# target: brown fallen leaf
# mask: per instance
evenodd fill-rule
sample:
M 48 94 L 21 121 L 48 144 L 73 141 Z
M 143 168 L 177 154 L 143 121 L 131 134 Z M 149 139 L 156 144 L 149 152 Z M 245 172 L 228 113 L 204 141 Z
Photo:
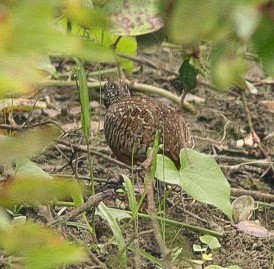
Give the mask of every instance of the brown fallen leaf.
M 238 230 L 250 235 L 262 238 L 270 237 L 274 237 L 274 235 L 273 231 L 269 231 L 265 228 L 259 224 L 253 221 L 249 221 L 245 220 L 247 221 L 243 221 L 235 225 L 235 226 Z
M 259 102 L 261 103 L 259 104 L 262 104 L 266 111 L 273 113 L 274 113 L 274 101 L 272 100 L 263 100 Z

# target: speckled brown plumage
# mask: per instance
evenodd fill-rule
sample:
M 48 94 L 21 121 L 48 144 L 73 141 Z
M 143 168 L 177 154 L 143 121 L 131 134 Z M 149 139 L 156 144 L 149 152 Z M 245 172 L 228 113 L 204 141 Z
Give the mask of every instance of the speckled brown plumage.
M 118 159 L 128 164 L 132 163 L 132 152 L 134 152 L 133 160 L 143 162 L 146 158 L 146 151 L 147 147 L 152 146 L 156 132 L 158 131 L 160 144 L 164 144 L 164 154 L 169 157 L 178 165 L 180 149 L 186 147 L 193 147 L 194 143 L 189 129 L 187 126 L 181 113 L 155 99 L 147 97 L 135 96 L 131 97 L 127 86 L 121 82 L 117 81 L 113 82 L 109 82 L 105 84 L 105 105 L 107 109 L 105 116 L 104 127 L 106 140 L 111 149 Z

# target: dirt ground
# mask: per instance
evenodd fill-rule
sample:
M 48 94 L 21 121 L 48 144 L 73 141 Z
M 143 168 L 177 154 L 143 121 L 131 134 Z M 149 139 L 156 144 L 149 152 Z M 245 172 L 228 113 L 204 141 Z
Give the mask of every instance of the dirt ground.
M 185 111 L 185 116 L 195 138 L 196 150 L 209 154 L 214 154 L 234 191 L 232 197 L 239 196 L 237 190 L 255 191 L 259 193 L 274 194 L 274 175 L 269 164 L 262 164 L 255 161 L 268 157 L 273 163 L 274 153 L 274 111 L 265 105 L 265 101 L 274 101 L 274 85 L 260 85 L 260 81 L 264 78 L 260 69 L 254 67 L 248 75 L 250 80 L 257 85 L 257 94 L 246 92 L 246 99 L 254 129 L 261 141 L 261 148 L 247 147 L 235 148 L 235 142 L 247 136 L 250 131 L 248 123 L 248 117 L 239 93 L 233 89 L 229 92 L 221 94 L 213 91 L 202 85 L 198 87 L 195 93 L 201 99 L 198 103 L 190 100 L 197 110 L 195 114 Z M 86 145 L 81 129 L 79 96 L 76 87 L 49 86 L 41 89 L 38 95 L 32 98 L 33 102 L 38 100 L 43 102 L 47 105 L 42 108 L 37 107 L 31 112 L 16 112 L 13 119 L 20 125 L 28 119 L 28 125 L 50 121 L 56 122 L 66 133 L 59 139 L 67 144 L 57 142 L 34 160 L 38 165 L 50 174 L 77 176 L 83 184 L 88 184 L 89 171 L 87 157 L 87 153 L 73 149 L 68 145 Z M 240 231 L 218 210 L 195 201 L 176 188 L 172 188 L 166 200 L 166 218 L 224 232 L 224 236 L 219 239 L 221 246 L 220 250 L 211 251 L 214 259 L 205 265 L 214 264 L 222 266 L 237 265 L 247 269 L 261 268 L 263 269 L 274 268 L 273 249 L 273 237 L 259 237 L 246 234 Z M 111 153 L 105 141 L 103 131 L 103 123 L 105 108 L 100 102 L 100 89 L 90 89 L 91 103 L 92 132 L 90 138 L 91 147 L 96 154 L 92 154 L 93 172 L 97 192 L 113 188 L 118 191 L 123 186 L 116 181 L 122 173 L 132 177 L 132 171 L 120 166 L 116 163 L 99 156 L 96 152 L 111 157 Z M 73 266 L 69 268 L 97 268 L 94 256 L 110 268 L 118 268 L 117 251 L 110 242 L 112 234 L 106 223 L 96 216 L 96 225 L 97 237 L 99 245 L 94 246 L 92 237 L 86 229 L 71 224 L 61 226 L 62 234 L 68 239 L 89 246 L 90 252 L 90 260 L 84 263 Z M 169 249 L 184 248 L 174 263 L 174 268 L 191 268 L 189 260 L 201 260 L 201 253 L 192 251 L 193 243 L 202 245 L 199 239 L 199 233 L 176 227 L 166 226 L 166 241 Z M 162 71 L 143 66 L 140 71 L 127 77 L 128 79 L 163 88 L 174 93 L 183 88 L 178 79 L 173 76 Z M 251 217 L 269 230 L 274 230 L 274 219 L 273 200 L 266 201 L 260 195 L 253 198 L 259 202 Z M 142 54 L 159 65 L 177 68 L 176 57 L 164 52 L 149 52 Z M 139 246 L 155 257 L 159 257 L 160 253 L 152 233 L 147 232 L 138 239 Z M 64 63 L 54 59 L 54 64 L 61 75 L 66 79 L 70 75 L 73 68 L 73 63 Z M 123 208 L 127 206 L 126 198 L 118 192 L 115 200 L 104 201 L 108 206 Z M 123 220 L 121 224 L 126 241 L 130 240 L 135 232 L 134 224 Z M 138 232 L 143 232 L 152 228 L 149 220 L 140 219 L 138 228 Z M 39 220 L 46 221 L 46 217 L 40 215 L 34 210 L 29 209 L 26 214 L 30 217 Z M 100 79 L 91 72 L 98 71 L 98 66 L 86 66 L 89 71 L 89 79 Z M 158 268 L 142 257 L 140 263 L 143 268 Z M 136 258 L 131 251 L 128 251 L 131 265 Z M 52 215 L 56 214 L 61 208 L 56 206 L 51 208 Z M 73 222 L 82 223 L 81 218 L 76 218 Z M 161 98 L 162 101 L 174 105 L 168 100 Z M 69 207 L 64 213 L 69 212 Z

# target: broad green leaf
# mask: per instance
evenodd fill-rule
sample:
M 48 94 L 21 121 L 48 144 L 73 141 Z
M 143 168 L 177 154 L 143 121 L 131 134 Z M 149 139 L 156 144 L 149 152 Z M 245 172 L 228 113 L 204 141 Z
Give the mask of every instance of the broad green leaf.
M 97 29 L 92 29 L 90 33 L 91 34 L 91 38 L 97 43 L 101 45 L 106 48 L 112 48 L 113 50 L 113 43 L 114 45 L 119 37 L 119 41 L 114 49 L 115 52 L 120 53 L 131 56 L 135 56 L 137 53 L 137 42 L 135 38 L 135 37 L 124 36 L 120 37 L 117 35 L 103 29 Z M 124 69 L 129 71 L 133 69 L 134 65 L 133 61 L 131 61 L 122 57 L 116 57 L 116 61 L 118 60 L 121 64 L 123 68 Z
M 96 9 L 90 6 L 86 3 L 83 1 L 67 1 L 64 13 L 65 16 L 74 23 L 76 23 L 80 25 L 85 28 L 89 28 L 98 27 L 108 28 L 110 25 L 109 17 L 107 15 L 102 9 Z
M 24 158 L 16 161 L 16 165 L 15 172 L 16 178 L 37 178 L 48 179 L 52 179 L 52 177 L 42 169 L 35 163 L 26 158 Z
M 199 238 L 202 243 L 207 244 L 210 249 L 212 250 L 220 248 L 221 246 L 217 238 L 213 236 L 209 235 L 202 235 L 204 236 L 200 236 Z
M 204 203 L 216 206 L 231 219 L 232 215 L 232 208 L 230 202 L 230 187 L 227 180 L 215 160 L 211 157 L 193 150 L 194 149 L 182 149 L 180 154 L 181 168 L 179 172 L 168 157 L 157 154 L 157 164 L 156 177 L 161 181 L 171 184 L 175 184 L 181 187 L 184 191 L 197 200 Z
M 273 48 L 274 40 L 274 23 L 273 19 L 266 16 L 264 16 L 261 20 L 257 29 L 253 37 L 254 45 L 256 51 L 261 58 L 262 60 L 263 67 L 265 67 L 266 71 L 268 71 L 271 76 L 274 76 L 274 52 Z
M 112 32 L 118 35 L 123 35 L 134 36 L 141 35 L 159 30 L 163 25 L 160 17 L 158 13 L 158 6 L 159 0 L 128 0 L 126 1 L 122 0 L 112 0 L 107 3 L 103 6 L 103 10 L 109 13 L 109 15 L 113 23 Z
M 166 7 L 166 12 L 168 31 L 170 37 L 173 41 L 186 44 L 197 43 L 201 40 L 217 40 L 227 35 L 229 30 L 228 25 L 229 13 L 227 12 L 231 7 L 231 1 L 225 0 L 221 1 L 217 0 L 194 0 L 196 1 L 188 0 L 182 1 L 174 1 L 174 4 Z
M 52 0 L 46 1 L 39 0 L 37 1 L 26 0 L 21 2 L 12 10 L 10 19 L 11 23 L 10 28 L 12 28 L 12 36 L 7 44 L 7 49 L 15 53 L 29 53 L 33 54 L 36 52 L 55 53 L 80 57 L 93 61 L 102 60 L 109 60 L 114 58 L 111 51 L 91 43 L 93 42 L 81 41 L 80 39 L 67 34 L 64 28 L 58 28 L 53 18 L 53 15 L 57 8 L 57 2 Z
M 235 30 L 237 34 L 240 38 L 241 39 L 245 41 L 249 41 L 251 38 L 257 27 L 259 20 L 259 15 L 255 6 L 254 3 L 248 2 L 246 3 L 240 3 L 236 6 L 234 11 L 232 15 L 232 18 L 235 24 Z
M 177 169 L 175 165 L 170 158 L 167 157 L 163 155 L 157 154 L 157 164 L 155 177 L 159 179 L 159 180 L 169 184 L 181 185 L 180 180 L 180 173 Z
M 39 202 L 45 204 L 50 204 L 56 200 L 71 199 L 76 196 L 82 194 L 81 186 L 74 181 L 70 180 L 54 178 L 53 179 L 43 178 L 37 178 L 33 177 L 21 178 L 23 177 L 11 179 L 0 185 L 0 205 L 7 207 L 8 206 L 17 205 L 25 203 L 33 204 Z
M 125 240 L 123 236 L 122 232 L 118 223 L 114 216 L 111 213 L 111 212 L 107 206 L 102 202 L 101 202 L 98 207 L 98 209 L 107 221 L 109 226 L 111 229 L 115 239 L 117 245 L 120 252 L 123 251 L 125 252 L 121 253 L 121 258 L 120 260 L 122 265 L 126 266 L 127 262 L 127 257 L 125 248 L 126 246 Z
M 242 53 L 238 52 L 236 47 L 230 44 L 224 43 L 219 43 L 214 46 L 211 53 L 211 60 L 212 76 L 214 84 L 216 85 L 218 90 L 225 91 L 229 89 L 229 87 L 236 86 L 240 88 L 244 89 L 246 88 L 246 84 L 242 76 L 243 76 L 247 69 L 247 63 L 244 59 Z
M 81 108 L 81 117 L 82 127 L 85 137 L 87 137 L 90 135 L 91 121 L 90 114 L 89 93 L 87 83 L 86 73 L 83 65 L 80 60 L 76 58 L 77 67 L 76 71 L 77 87 L 79 92 Z
M 135 38 L 133 37 L 131 37 L 123 36 L 119 41 L 116 48 L 116 52 L 131 56 L 135 56 L 137 53 L 137 42 Z M 118 57 L 118 60 L 121 64 L 123 68 L 124 69 L 130 71 L 134 68 L 134 62 L 127 59 L 121 58 L 123 57 Z
M 114 61 L 115 59 L 112 51 L 90 41 L 84 40 L 76 36 L 68 35 L 65 28 L 54 19 L 54 15 L 58 9 L 59 2 L 53 0 L 45 1 L 39 0 L 35 1 L 27 0 L 22 1 L 15 1 L 12 7 L 4 6 L 5 12 L 1 13 L 0 36 L 0 97 L 12 92 L 19 93 L 29 91 L 33 89 L 33 84 L 41 81 L 43 77 L 39 69 L 41 64 L 41 57 L 49 54 L 61 56 L 74 56 L 86 59 L 92 61 Z
M 23 258 L 26 268 L 31 269 L 43 269 L 56 267 L 60 265 L 73 263 L 83 261 L 87 258 L 86 252 L 83 248 L 67 242 L 53 231 L 41 225 L 33 223 L 26 223 L 24 224 L 12 224 L 4 230 L 0 230 L 0 246 L 6 250 L 9 254 L 16 255 Z
M 69 243 L 64 243 L 63 245 L 44 247 L 39 248 L 30 252 L 25 258 L 26 268 L 31 269 L 48 269 L 55 268 L 58 266 L 66 264 L 66 265 L 76 263 L 83 262 L 89 258 L 84 248 L 75 244 Z
M 8 94 L 15 93 L 25 93 L 29 92 L 33 90 L 33 84 L 43 79 L 42 73 L 37 69 L 39 62 L 35 57 L 28 56 L 27 58 L 22 55 L 3 54 L 2 57 L 0 52 L 1 59 L 0 60 L 0 98 L 2 98 Z M 16 75 L 16 79 L 14 79 L 15 73 Z M 26 65 L 29 68 L 25 68 Z M 24 63 L 24 65 L 21 64 Z
M 10 136 L 7 140 L 0 141 L 0 163 L 11 163 L 12 161 L 32 156 L 36 153 L 44 149 L 47 144 L 51 142 L 59 136 L 60 132 L 56 127 L 50 126 L 45 127 L 37 128 L 26 131 L 14 136 Z

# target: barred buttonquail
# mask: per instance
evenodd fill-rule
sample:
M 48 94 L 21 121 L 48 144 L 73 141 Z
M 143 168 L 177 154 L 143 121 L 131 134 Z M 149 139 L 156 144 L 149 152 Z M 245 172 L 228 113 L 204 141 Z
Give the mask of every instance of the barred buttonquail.
M 172 159 L 179 166 L 179 155 L 181 148 L 194 146 L 193 139 L 189 130 L 181 113 L 166 105 L 157 100 L 147 97 L 135 96 L 131 96 L 127 85 L 119 81 L 107 82 L 104 87 L 105 93 L 104 102 L 107 110 L 105 116 L 104 129 L 106 140 L 109 146 L 118 159 L 123 162 L 128 164 L 132 164 L 132 155 L 134 161 L 143 162 L 146 158 L 146 149 L 153 144 L 155 135 L 158 129 L 159 139 L 159 144 L 164 144 L 164 154 Z

